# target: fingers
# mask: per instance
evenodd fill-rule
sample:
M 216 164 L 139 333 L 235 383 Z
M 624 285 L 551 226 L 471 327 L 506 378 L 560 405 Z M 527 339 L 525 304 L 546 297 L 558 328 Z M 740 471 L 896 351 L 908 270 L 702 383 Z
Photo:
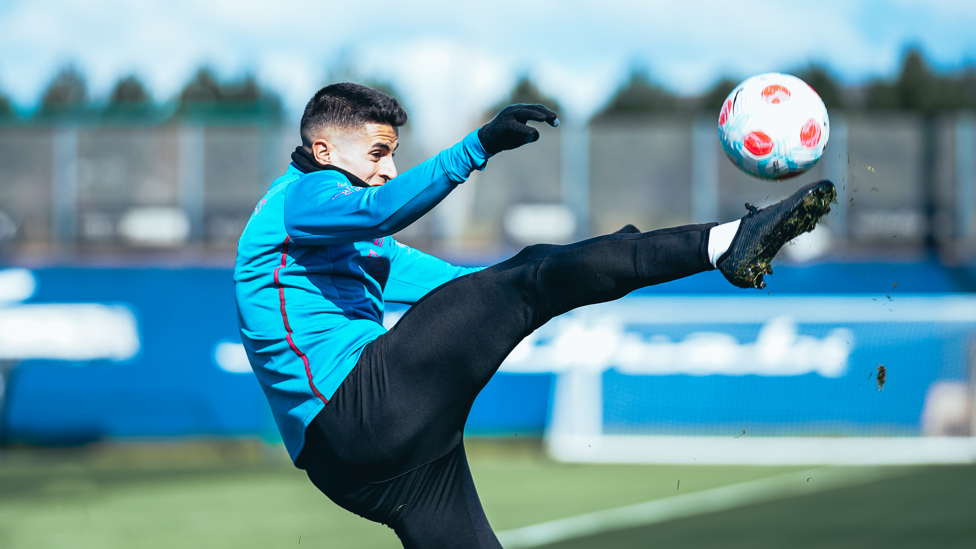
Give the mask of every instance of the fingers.
M 542 105 L 518 104 L 506 108 L 505 110 L 511 109 L 510 114 L 519 122 L 523 124 L 529 121 L 536 121 L 545 122 L 554 127 L 558 127 L 559 123 L 558 116 L 555 112 Z
M 486 152 L 493 155 L 503 150 L 510 150 L 538 140 L 540 136 L 539 130 L 526 122 L 545 122 L 554 128 L 560 124 L 556 113 L 542 105 L 516 104 L 505 108 L 493 119 L 478 130 L 478 136 Z

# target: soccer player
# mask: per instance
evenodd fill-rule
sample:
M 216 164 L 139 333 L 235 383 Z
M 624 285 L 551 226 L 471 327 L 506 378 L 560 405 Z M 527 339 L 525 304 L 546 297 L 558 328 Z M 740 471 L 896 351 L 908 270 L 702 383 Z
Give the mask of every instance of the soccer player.
M 761 288 L 771 260 L 783 244 L 814 226 L 836 196 L 829 180 L 809 185 L 777 205 L 751 211 L 740 221 L 683 226 L 643 233 L 632 227 L 570 245 L 534 245 L 503 262 L 481 270 L 457 267 L 395 241 L 391 236 L 418 219 L 495 155 L 537 140 L 540 133 L 528 121 L 558 125 L 557 114 L 540 105 L 511 105 L 459 143 L 399 176 L 393 158 L 406 114 L 396 99 L 360 85 L 345 83 L 324 87 L 308 103 L 301 121 L 302 146 L 296 148 L 288 168 L 256 206 L 240 240 L 234 276 L 241 337 L 255 373 L 266 394 L 290 456 L 320 490 L 345 509 L 393 528 L 406 548 L 500 548 L 484 514 L 466 460 L 462 436 L 470 406 L 511 350 L 525 337 L 552 318 L 577 307 L 617 299 L 637 289 L 717 268 L 736 286 Z M 390 331 L 381 326 L 386 301 L 414 305 Z

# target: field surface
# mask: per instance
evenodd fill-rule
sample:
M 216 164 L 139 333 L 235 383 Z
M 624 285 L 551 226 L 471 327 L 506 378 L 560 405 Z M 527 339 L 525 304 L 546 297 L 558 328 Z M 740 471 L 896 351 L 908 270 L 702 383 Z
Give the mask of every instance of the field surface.
M 762 502 L 735 504 L 742 486 L 763 486 L 770 479 L 809 474 L 794 467 L 634 466 L 566 465 L 546 459 L 537 441 L 472 441 L 468 443 L 471 465 L 491 523 L 502 536 L 539 523 L 580 516 L 614 517 L 619 508 L 658 501 L 660 509 L 686 508 L 686 517 L 669 520 L 653 519 L 621 529 L 608 526 L 584 536 L 548 544 L 513 543 L 509 546 L 558 548 L 719 547 L 976 547 L 976 466 L 846 469 L 835 487 L 781 497 L 767 493 Z M 400 547 L 392 531 L 341 510 L 314 489 L 302 472 L 291 467 L 283 453 L 256 443 L 93 446 L 78 450 L 9 449 L 0 454 L 0 548 L 61 548 L 96 549 L 196 547 L 219 548 L 335 547 L 351 549 Z M 695 511 L 694 503 L 719 492 L 731 498 L 727 509 L 719 512 Z

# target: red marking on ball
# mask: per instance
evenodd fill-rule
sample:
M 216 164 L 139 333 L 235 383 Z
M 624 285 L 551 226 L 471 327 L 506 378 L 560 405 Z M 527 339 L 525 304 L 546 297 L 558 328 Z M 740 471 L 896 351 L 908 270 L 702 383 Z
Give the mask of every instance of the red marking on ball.
M 763 89 L 762 96 L 768 104 L 778 104 L 786 101 L 790 99 L 791 95 L 790 91 L 786 87 L 776 84 L 772 84 Z
M 773 148 L 773 140 L 763 132 L 755 131 L 748 134 L 744 140 L 744 144 L 747 150 L 753 154 L 759 156 L 763 156 L 769 154 Z
M 730 112 L 732 104 L 732 102 L 729 98 L 724 104 L 720 114 L 719 123 L 720 125 L 724 125 L 728 119 L 728 116 Z
M 813 119 L 809 119 L 800 131 L 800 139 L 803 146 L 810 148 L 816 147 L 819 143 L 822 135 L 822 130 L 820 125 Z

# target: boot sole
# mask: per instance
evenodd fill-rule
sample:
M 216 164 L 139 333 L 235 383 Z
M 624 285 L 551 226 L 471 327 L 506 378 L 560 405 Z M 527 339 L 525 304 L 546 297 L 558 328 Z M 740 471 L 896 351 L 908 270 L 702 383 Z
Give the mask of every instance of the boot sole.
M 836 188 L 830 182 L 824 182 L 807 191 L 802 197 L 799 205 L 779 223 L 755 252 L 755 260 L 740 271 L 741 277 L 738 272 L 736 278 L 744 281 L 747 287 L 759 289 L 765 289 L 764 274 L 772 274 L 771 262 L 782 246 L 803 233 L 813 230 L 820 219 L 830 211 L 830 203 L 836 203 Z

